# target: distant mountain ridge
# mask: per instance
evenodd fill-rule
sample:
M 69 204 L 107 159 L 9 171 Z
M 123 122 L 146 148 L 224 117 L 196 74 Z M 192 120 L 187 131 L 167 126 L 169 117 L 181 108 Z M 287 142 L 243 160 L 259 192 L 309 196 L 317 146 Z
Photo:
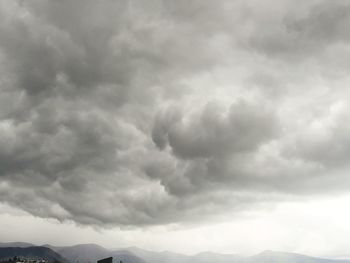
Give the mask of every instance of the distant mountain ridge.
M 126 250 L 122 250 L 112 251 L 95 244 L 81 244 L 79 245 L 70 246 L 62 247 L 58 247 L 47 245 L 47 246 L 69 260 L 72 263 L 95 263 L 97 260 L 108 257 L 113 257 L 114 263 L 118 263 L 121 261 L 125 263 L 147 263 L 143 259 L 131 252 Z
M 21 247 L 23 248 L 33 246 L 37 246 L 35 245 L 30 243 L 24 242 L 0 242 L 0 247 Z
M 100 259 L 112 256 L 114 263 L 118 263 L 121 261 L 124 263 L 350 263 L 350 260 L 341 260 L 312 257 L 305 255 L 293 253 L 272 251 L 264 251 L 255 255 L 246 257 L 235 254 L 224 254 L 209 252 L 204 252 L 193 255 L 185 255 L 168 251 L 158 252 L 144 250 L 136 247 L 132 247 L 123 249 L 116 249 L 110 250 L 95 244 L 82 244 L 71 246 L 58 247 L 58 246 L 46 245 L 36 247 L 49 249 L 64 259 L 70 263 L 94 263 Z M 12 243 L 0 243 L 0 249 L 6 246 L 13 246 L 19 248 L 33 248 L 33 244 L 21 242 L 14 242 Z

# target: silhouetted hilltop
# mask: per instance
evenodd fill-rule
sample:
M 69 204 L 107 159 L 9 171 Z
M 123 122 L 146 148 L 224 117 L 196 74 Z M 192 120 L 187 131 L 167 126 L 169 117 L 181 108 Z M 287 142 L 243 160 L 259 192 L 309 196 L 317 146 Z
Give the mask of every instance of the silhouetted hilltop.
M 12 258 L 14 257 L 35 259 L 40 260 L 38 259 L 43 259 L 49 262 L 53 262 L 68 263 L 68 260 L 63 257 L 59 254 L 49 248 L 40 246 L 32 246 L 28 247 L 0 247 L 0 259 L 2 260 Z
M 0 242 L 0 247 L 23 247 L 21 248 L 34 246 L 36 245 L 30 243 L 24 242 Z

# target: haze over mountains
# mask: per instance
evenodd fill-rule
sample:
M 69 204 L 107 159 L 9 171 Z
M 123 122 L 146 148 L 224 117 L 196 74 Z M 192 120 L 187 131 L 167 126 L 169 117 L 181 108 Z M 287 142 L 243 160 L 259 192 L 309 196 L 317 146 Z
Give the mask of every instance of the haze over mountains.
M 204 252 L 193 255 L 186 255 L 167 251 L 159 252 L 149 251 L 134 247 L 122 249 L 115 249 L 110 250 L 95 244 L 82 244 L 71 246 L 58 247 L 47 244 L 46 245 L 38 246 L 29 243 L 21 242 L 13 242 L 9 243 L 0 243 L 0 259 L 16 256 L 32 256 L 46 258 L 51 261 L 54 259 L 64 263 L 68 262 L 73 263 L 93 263 L 102 258 L 113 256 L 114 263 L 122 261 L 124 263 L 350 263 L 350 260 L 341 260 L 312 257 L 305 255 L 293 253 L 270 251 L 264 251 L 258 254 L 251 256 L 241 256 L 237 254 L 224 254 L 209 252 Z

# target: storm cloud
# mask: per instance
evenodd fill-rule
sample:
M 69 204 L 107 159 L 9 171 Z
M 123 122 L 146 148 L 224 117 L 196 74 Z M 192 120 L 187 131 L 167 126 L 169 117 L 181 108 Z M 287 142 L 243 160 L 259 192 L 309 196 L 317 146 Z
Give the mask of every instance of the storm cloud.
M 0 0 L 0 201 L 24 210 L 36 216 L 99 226 L 138 226 L 213 220 L 228 213 L 237 215 L 262 204 L 272 205 L 287 199 L 330 194 L 347 190 L 350 184 L 347 174 L 350 149 L 348 86 L 350 82 L 348 71 L 350 4 L 340 1 L 311 1 L 297 4 L 293 1 L 179 1 L 155 0 L 144 2 L 130 0 L 78 1 L 20 1 Z

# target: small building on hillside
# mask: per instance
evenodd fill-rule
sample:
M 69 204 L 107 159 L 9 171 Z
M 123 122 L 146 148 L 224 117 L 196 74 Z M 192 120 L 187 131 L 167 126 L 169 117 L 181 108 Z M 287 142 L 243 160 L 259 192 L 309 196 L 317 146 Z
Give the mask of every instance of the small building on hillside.
M 109 257 L 107 258 L 101 259 L 96 262 L 98 263 L 113 263 L 113 257 Z

